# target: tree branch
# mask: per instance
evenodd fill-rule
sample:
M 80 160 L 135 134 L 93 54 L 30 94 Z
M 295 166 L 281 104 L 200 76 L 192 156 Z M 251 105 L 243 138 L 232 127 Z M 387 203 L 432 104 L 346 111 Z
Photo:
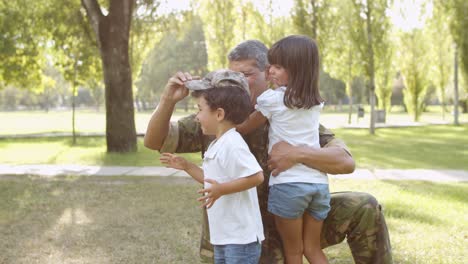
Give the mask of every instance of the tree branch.
M 101 20 L 104 16 L 102 13 L 101 8 L 97 0 L 81 0 L 82 5 L 85 9 L 89 20 L 92 27 L 96 34 L 97 38 L 99 38 L 100 34 L 99 29 L 99 25 L 101 21 Z

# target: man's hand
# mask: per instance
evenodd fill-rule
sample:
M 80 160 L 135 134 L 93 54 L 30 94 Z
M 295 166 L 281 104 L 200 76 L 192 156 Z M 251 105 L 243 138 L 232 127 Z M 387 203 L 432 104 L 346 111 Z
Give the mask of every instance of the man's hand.
M 180 157 L 170 153 L 162 153 L 160 157 L 160 161 L 167 167 L 182 170 L 186 170 L 188 166 L 188 163 L 186 159 L 182 157 Z
M 178 72 L 176 74 L 169 79 L 167 84 L 166 85 L 164 90 L 163 95 L 166 100 L 170 100 L 176 103 L 184 98 L 189 94 L 189 90 L 184 86 L 184 82 L 195 79 L 199 79 L 198 75 L 193 77 L 188 73 Z
M 212 179 L 205 179 L 205 182 L 207 182 L 211 184 L 211 186 L 207 188 L 198 191 L 198 193 L 205 195 L 197 199 L 199 201 L 203 203 L 201 207 L 211 208 L 217 199 L 223 195 L 221 185 L 216 181 Z
M 267 163 L 268 167 L 271 171 L 273 176 L 277 176 L 280 173 L 294 166 L 297 162 L 294 157 L 295 152 L 295 147 L 284 141 L 280 141 L 273 146 L 268 159 Z

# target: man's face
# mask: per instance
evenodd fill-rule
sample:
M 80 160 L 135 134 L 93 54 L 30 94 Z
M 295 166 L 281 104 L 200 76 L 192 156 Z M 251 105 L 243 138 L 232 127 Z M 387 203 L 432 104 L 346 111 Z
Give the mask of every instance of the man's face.
M 229 61 L 229 69 L 235 71 L 240 72 L 244 74 L 248 81 L 249 87 L 251 94 L 251 101 L 255 105 L 257 97 L 267 89 L 268 85 L 265 75 L 265 72 L 260 70 L 256 65 L 256 61 L 252 59 L 253 60 L 233 61 Z

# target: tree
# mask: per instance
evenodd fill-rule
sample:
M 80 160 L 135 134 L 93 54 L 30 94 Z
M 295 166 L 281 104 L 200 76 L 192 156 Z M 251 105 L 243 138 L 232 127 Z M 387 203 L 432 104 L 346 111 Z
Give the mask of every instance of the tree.
M 388 34 L 389 25 L 388 18 L 386 14 L 389 4 L 389 0 L 353 0 L 353 13 L 359 24 L 359 28 L 355 30 L 360 36 L 353 39 L 360 53 L 364 68 L 364 72 L 368 80 L 369 87 L 370 113 L 370 134 L 375 134 L 375 106 L 376 102 L 375 93 L 375 87 L 376 65 L 378 61 L 385 58 L 376 57 L 380 54 L 385 54 L 376 51 L 385 40 L 385 35 Z
M 167 31 L 160 42 L 156 44 L 145 61 L 136 83 L 137 89 L 137 97 L 144 110 L 148 102 L 155 102 L 167 81 L 176 71 L 185 71 L 189 72 L 193 75 L 203 76 L 207 71 L 207 54 L 202 22 L 199 16 L 194 16 L 191 12 L 187 12 L 180 18 L 172 17 L 172 29 Z
M 468 80 L 468 34 L 466 29 L 468 28 L 468 2 L 464 0 L 451 0 L 447 1 L 437 0 L 437 4 L 444 6 L 449 18 L 450 24 L 450 31 L 453 38 L 458 48 L 461 64 L 462 72 L 466 80 Z M 464 88 L 468 91 L 468 87 Z
M 453 40 L 450 34 L 448 17 L 440 1 L 434 1 L 432 18 L 428 20 L 428 31 L 432 40 L 432 44 L 430 47 L 432 56 L 428 56 L 431 60 L 430 64 L 431 80 L 437 88 L 439 100 L 442 106 L 442 117 L 445 118 L 447 99 L 446 92 L 447 86 L 450 80 L 452 68 L 452 56 L 447 55 L 452 53 L 452 48 Z
M 205 37 L 208 53 L 208 68 L 211 70 L 227 67 L 227 54 L 230 49 L 235 43 L 234 41 L 235 37 L 233 29 L 236 27 L 237 17 L 235 7 L 233 2 L 229 0 L 221 0 L 217 1 L 213 0 L 206 0 L 202 2 L 201 15 L 203 21 Z
M 393 85 L 394 77 L 396 74 L 393 63 L 393 44 L 390 40 L 388 35 L 386 34 L 381 42 L 377 43 L 375 51 L 376 51 L 376 58 L 379 58 L 376 61 L 375 78 L 376 84 L 375 91 L 378 101 L 378 108 L 384 110 L 387 114 L 391 107 L 391 98 L 393 89 Z
M 134 117 L 133 95 L 132 88 L 132 74 L 129 57 L 129 37 L 133 11 L 135 4 L 135 0 L 110 0 L 106 15 L 103 13 L 101 5 L 95 0 L 81 0 L 82 6 L 85 8 L 88 20 L 95 34 L 102 61 L 106 91 L 105 90 L 106 106 L 106 130 L 107 150 L 110 152 L 123 152 L 136 151 L 136 133 Z
M 361 29 L 355 15 L 352 11 L 353 7 L 349 1 L 337 1 L 334 6 L 338 8 L 330 8 L 330 17 L 333 17 L 332 21 L 329 25 L 331 32 L 342 32 L 339 34 L 330 34 L 328 38 L 328 43 L 324 44 L 328 47 L 326 52 L 322 52 L 322 64 L 325 70 L 329 72 L 333 77 L 343 80 L 348 98 L 349 107 L 348 118 L 348 123 L 351 123 L 352 109 L 354 95 L 352 83 L 355 77 L 361 75 L 362 69 L 358 63 L 360 60 L 361 53 L 357 52 L 358 48 L 357 43 L 361 43 L 365 40 L 361 40 L 358 38 L 365 36 L 359 33 Z
M 401 35 L 400 53 L 399 56 L 400 67 L 404 78 L 405 88 L 403 91 L 404 98 L 404 102 L 409 113 L 413 115 L 414 121 L 419 121 L 420 116 L 424 108 L 424 100 L 428 86 L 428 79 L 427 75 L 428 67 L 428 62 L 426 59 L 427 43 L 424 32 L 420 29 L 413 29 L 412 31 L 403 33 Z

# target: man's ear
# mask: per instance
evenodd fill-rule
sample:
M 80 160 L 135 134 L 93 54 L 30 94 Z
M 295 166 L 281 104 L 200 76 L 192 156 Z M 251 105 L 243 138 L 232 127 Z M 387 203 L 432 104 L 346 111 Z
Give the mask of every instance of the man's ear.
M 224 120 L 225 114 L 225 112 L 223 108 L 219 108 L 216 110 L 217 114 L 217 120 L 220 121 Z

